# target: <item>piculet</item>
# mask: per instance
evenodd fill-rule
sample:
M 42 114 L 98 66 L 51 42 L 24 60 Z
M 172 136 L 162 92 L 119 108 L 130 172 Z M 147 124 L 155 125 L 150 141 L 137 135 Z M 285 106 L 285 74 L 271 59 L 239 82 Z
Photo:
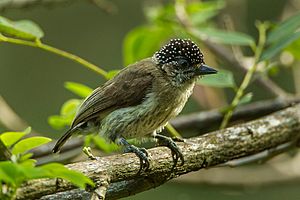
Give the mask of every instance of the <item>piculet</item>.
M 145 148 L 139 148 L 128 143 L 127 139 L 153 136 L 159 145 L 166 146 L 171 149 L 175 167 L 179 158 L 182 164 L 184 163 L 184 158 L 179 148 L 171 138 L 159 134 L 169 121 L 180 113 L 192 93 L 196 81 L 200 76 L 217 73 L 216 70 L 206 65 L 204 61 L 204 57 L 198 46 L 192 41 L 188 39 L 172 39 L 151 57 L 132 64 L 122 70 L 113 78 L 94 90 L 91 95 L 86 98 L 79 108 L 70 128 L 57 142 L 53 150 L 54 153 L 59 151 L 65 142 L 75 133 L 83 133 L 91 130 L 98 133 L 109 141 L 122 146 L 125 152 L 131 152 L 136 154 L 140 159 L 140 171 L 149 169 L 149 161 L 148 154 Z

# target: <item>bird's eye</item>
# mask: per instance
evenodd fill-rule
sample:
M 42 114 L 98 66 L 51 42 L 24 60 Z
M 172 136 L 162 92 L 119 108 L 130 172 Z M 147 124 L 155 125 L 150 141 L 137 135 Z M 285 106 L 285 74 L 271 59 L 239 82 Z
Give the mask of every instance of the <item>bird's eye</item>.
M 179 66 L 182 67 L 188 67 L 189 66 L 189 62 L 185 59 L 180 59 L 177 61 Z

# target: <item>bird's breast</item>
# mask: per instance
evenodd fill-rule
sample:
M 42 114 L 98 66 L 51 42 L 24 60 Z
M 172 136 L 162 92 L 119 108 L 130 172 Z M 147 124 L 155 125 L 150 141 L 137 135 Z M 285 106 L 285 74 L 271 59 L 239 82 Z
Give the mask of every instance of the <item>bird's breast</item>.
M 153 133 L 159 132 L 163 129 L 170 119 L 178 115 L 182 110 L 186 103 L 188 99 L 191 95 L 194 87 L 193 83 L 182 88 L 174 87 L 170 88 L 166 87 L 162 88 L 159 92 L 156 91 L 149 94 L 144 102 L 142 106 L 146 107 L 148 111 L 149 112 L 145 113 L 144 120 L 145 122 L 144 127 L 147 127 L 147 132 L 150 133 L 155 132 Z
M 191 94 L 194 86 L 194 84 L 189 84 L 184 88 L 168 87 L 163 87 L 156 90 L 152 88 L 153 90 L 148 93 L 142 103 L 136 106 L 119 109 L 113 112 L 106 117 L 102 122 L 102 135 L 111 134 L 115 132 L 127 138 L 143 137 L 142 136 L 158 132 L 160 132 L 170 119 L 176 116 L 180 113 Z

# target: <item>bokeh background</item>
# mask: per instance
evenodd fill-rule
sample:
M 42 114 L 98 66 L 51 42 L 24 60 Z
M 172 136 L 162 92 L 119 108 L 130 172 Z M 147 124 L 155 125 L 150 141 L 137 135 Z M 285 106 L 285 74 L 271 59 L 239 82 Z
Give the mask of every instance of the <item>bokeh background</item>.
M 40 6 L 18 9 L 8 9 L 1 11 L 0 15 L 14 20 L 29 19 L 39 24 L 45 33 L 43 42 L 78 55 L 92 62 L 106 70 L 119 69 L 124 66 L 123 49 L 124 38 L 133 28 L 147 23 L 144 11 L 147 6 L 157 4 L 173 2 L 168 1 L 115 0 L 111 2 L 116 10 L 112 13 L 108 13 L 87 1 L 77 1 L 49 6 Z M 55 130 L 48 125 L 47 117 L 58 113 L 63 102 L 76 96 L 63 87 L 65 81 L 72 81 L 82 83 L 94 88 L 106 81 L 98 75 L 69 60 L 38 49 L 22 46 L 0 43 L 0 93 L 14 110 L 36 130 L 51 138 L 58 138 L 62 131 Z M 299 199 L 300 195 L 299 184 L 299 166 L 296 158 L 290 159 L 288 155 L 282 155 L 263 165 L 242 167 L 235 169 L 210 169 L 188 175 L 170 182 L 158 188 L 133 196 L 126 199 L 179 199 L 183 200 L 200 199 L 246 199 Z M 214 18 L 213 22 L 222 27 L 224 22 L 224 16 L 230 16 L 236 30 L 249 34 L 256 38 L 257 34 L 254 24 L 256 20 L 278 22 L 297 13 L 300 7 L 300 2 L 296 0 L 246 0 L 242 1 L 232 0 L 225 0 L 226 5 L 219 15 Z M 224 99 L 216 100 L 213 91 L 208 101 L 200 100 L 201 92 L 190 101 L 184 113 L 219 107 L 225 105 L 227 101 L 225 94 L 228 99 L 232 99 L 233 93 L 229 91 L 217 91 L 214 92 Z M 290 92 L 296 92 L 295 82 L 291 69 L 282 67 L 277 71 L 276 76 L 272 77 L 281 87 Z M 253 101 L 272 97 L 261 88 L 253 85 L 248 89 L 255 92 Z M 209 51 L 204 46 L 204 52 L 209 65 L 218 65 L 213 55 L 209 55 Z M 241 79 L 238 72 L 234 72 L 238 84 Z M 4 127 L 0 125 L 0 131 L 5 131 Z M 206 94 L 215 89 L 209 88 Z

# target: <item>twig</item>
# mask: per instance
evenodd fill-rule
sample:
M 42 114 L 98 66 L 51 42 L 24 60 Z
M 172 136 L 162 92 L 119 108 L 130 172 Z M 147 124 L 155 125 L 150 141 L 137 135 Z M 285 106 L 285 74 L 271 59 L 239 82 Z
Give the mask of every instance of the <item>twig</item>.
M 228 49 L 223 46 L 210 42 L 212 41 L 207 40 L 206 41 L 202 41 L 205 45 L 212 53 L 216 55 L 217 58 L 223 62 L 227 63 L 228 65 L 229 66 L 244 73 L 248 72 L 247 71 L 247 68 L 240 64 L 230 52 Z M 273 96 L 278 97 L 286 98 L 289 94 L 287 93 L 275 83 L 267 77 L 258 76 L 255 80 L 260 86 L 266 89 L 266 91 L 270 92 Z
M 255 48 L 254 63 L 252 67 L 248 70 L 241 84 L 238 89 L 234 98 L 231 103 L 230 108 L 226 113 L 220 127 L 221 129 L 225 128 L 228 124 L 231 118 L 234 111 L 235 110 L 244 94 L 245 89 L 249 86 L 251 80 L 256 71 L 260 57 L 262 53 L 265 44 L 266 38 L 267 25 L 259 23 L 257 27 L 259 31 L 259 40 L 257 45 Z
M 101 177 L 106 176 L 110 178 L 111 184 L 107 190 L 106 199 L 116 199 L 137 193 L 158 186 L 175 177 L 204 168 L 212 167 L 228 161 L 257 153 L 268 149 L 272 149 L 276 147 L 291 141 L 297 141 L 300 137 L 300 104 L 275 113 L 258 120 L 217 131 L 198 137 L 187 139 L 185 143 L 177 143 L 185 158 L 185 162 L 183 166 L 176 166 L 172 172 L 173 165 L 171 153 L 167 148 L 162 147 L 150 149 L 148 152 L 152 159 L 150 170 L 137 175 L 139 168 L 139 159 L 133 154 L 129 154 L 115 155 L 101 158 L 97 161 L 88 161 L 66 165 L 71 169 L 79 171 L 88 176 L 95 181 L 101 181 Z M 17 199 L 31 199 L 40 198 L 43 196 L 74 189 L 72 185 L 66 181 L 62 181 L 59 185 L 55 179 L 40 179 L 29 181 L 17 190 Z M 77 190 L 82 196 L 84 191 Z M 51 195 L 47 197 L 42 199 L 51 199 Z M 139 185 L 132 186 L 137 181 Z M 58 199 L 64 199 L 62 195 Z
M 176 15 L 178 19 L 181 24 L 187 31 L 190 34 L 195 38 L 204 43 L 207 48 L 213 53 L 215 54 L 217 58 L 223 62 L 228 63 L 229 66 L 240 71 L 244 73 L 247 73 L 247 68 L 240 64 L 240 62 L 236 60 L 236 59 L 232 53 L 230 53 L 230 50 L 221 45 L 217 44 L 214 43 L 208 40 L 202 40 L 202 39 L 197 33 L 196 35 L 197 31 L 196 28 L 191 24 L 188 16 L 185 10 L 185 1 L 183 0 L 177 0 L 175 5 Z M 267 77 L 258 76 L 255 80 L 258 83 L 263 87 L 269 92 L 276 97 L 280 97 L 285 98 L 289 95 L 275 83 L 272 81 Z
M 0 34 L 0 41 L 14 44 L 21 45 L 29 46 L 42 49 L 49 52 L 53 53 L 60 56 L 64 57 L 80 64 L 86 68 L 98 74 L 99 74 L 105 78 L 108 79 L 108 75 L 106 71 L 76 55 L 70 53 L 56 48 L 49 45 L 44 44 L 40 41 L 39 40 L 35 41 L 30 41 L 18 39 L 14 38 L 6 37 Z
M 9 160 L 11 159 L 11 155 L 12 155 L 8 148 L 4 145 L 3 141 L 0 139 L 0 161 L 4 161 Z
M 0 94 L 0 123 L 5 127 L 10 130 L 23 130 L 27 128 L 28 126 L 26 122 L 19 116 L 14 111 L 8 104 L 2 96 Z
M 236 109 L 233 114 L 231 122 L 233 123 L 237 121 L 238 122 L 245 121 L 253 119 L 264 116 L 273 112 L 283 109 L 292 105 L 300 102 L 300 98 L 286 99 L 278 98 L 274 100 L 267 100 L 256 102 L 246 105 L 241 106 Z M 204 132 L 208 130 L 212 130 L 212 129 L 220 124 L 223 118 L 222 112 L 221 114 L 219 110 L 212 110 L 208 111 L 201 112 L 184 115 L 179 116 L 171 121 L 171 124 L 175 126 L 179 130 L 183 131 L 184 130 L 196 130 L 199 132 Z

